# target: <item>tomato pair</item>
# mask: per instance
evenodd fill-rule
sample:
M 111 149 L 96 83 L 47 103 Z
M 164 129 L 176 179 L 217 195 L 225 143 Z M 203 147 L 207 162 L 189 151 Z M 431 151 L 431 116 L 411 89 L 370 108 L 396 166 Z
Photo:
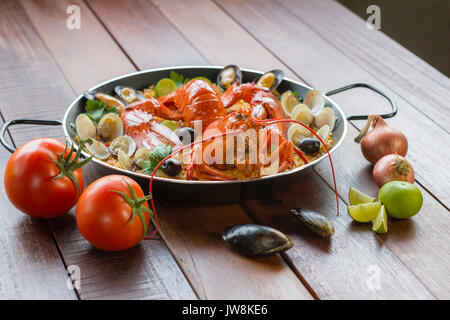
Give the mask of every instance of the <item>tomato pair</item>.
M 9 199 L 18 209 L 31 216 L 43 218 L 52 218 L 65 214 L 77 203 L 76 220 L 80 233 L 90 242 L 99 249 L 110 251 L 118 251 L 127 249 L 137 244 L 143 239 L 150 221 L 151 212 L 147 203 L 151 196 L 144 196 L 143 192 L 139 185 L 129 177 L 117 175 L 106 176 L 94 182 L 82 193 L 84 186 L 81 167 L 88 162 L 90 158 L 78 162 L 84 141 L 75 154 L 73 148 L 69 149 L 64 143 L 52 138 L 41 138 L 30 141 L 15 151 L 7 163 L 4 178 L 5 189 Z

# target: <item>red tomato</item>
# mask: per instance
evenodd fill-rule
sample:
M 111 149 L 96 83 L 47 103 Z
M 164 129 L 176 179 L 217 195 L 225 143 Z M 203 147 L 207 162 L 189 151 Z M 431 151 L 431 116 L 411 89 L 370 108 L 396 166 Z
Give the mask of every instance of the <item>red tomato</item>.
M 16 150 L 8 161 L 5 172 L 4 179 L 4 183 L 7 195 L 11 202 L 20 210 L 29 215 L 42 218 L 50 218 L 62 215 L 70 210 L 77 202 L 79 195 L 76 183 L 67 176 L 71 172 L 79 185 L 80 194 L 83 189 L 84 185 L 81 168 L 71 171 L 78 162 L 78 157 L 75 159 L 76 154 L 72 153 L 69 160 L 68 157 L 70 151 L 63 142 L 57 140 L 52 138 L 39 138 L 28 142 Z M 55 179 L 61 172 L 61 167 L 67 174 Z M 58 160 L 62 167 L 53 161 L 50 159 Z
M 132 247 L 139 243 L 143 238 L 150 222 L 150 216 L 151 212 L 146 201 L 150 199 L 150 196 L 145 196 L 140 186 L 132 179 L 126 176 L 118 175 L 110 175 L 101 178 L 92 183 L 82 194 L 77 205 L 76 214 L 77 225 L 80 232 L 90 243 L 101 250 L 110 251 L 121 251 Z M 133 216 L 133 206 L 134 208 L 135 216 Z M 134 196 L 131 190 L 135 193 Z

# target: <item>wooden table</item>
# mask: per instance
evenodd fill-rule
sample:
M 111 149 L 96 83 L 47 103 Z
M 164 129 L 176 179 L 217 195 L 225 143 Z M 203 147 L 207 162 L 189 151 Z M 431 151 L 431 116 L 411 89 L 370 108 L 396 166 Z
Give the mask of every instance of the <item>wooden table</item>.
M 371 168 L 352 139 L 364 123 L 360 121 L 351 122 L 343 146 L 333 154 L 337 175 L 341 214 L 337 218 L 329 165 L 324 161 L 292 187 L 280 189 L 267 201 L 254 200 L 228 205 L 179 205 L 157 202 L 161 226 L 158 236 L 124 252 L 106 253 L 93 248 L 77 231 L 73 211 L 63 217 L 46 221 L 28 217 L 12 207 L 2 188 L 0 195 L 0 298 L 17 299 L 332 299 L 450 299 L 449 265 L 450 201 L 449 131 L 450 127 L 450 82 L 448 78 L 380 32 L 367 29 L 364 21 L 334 1 L 285 1 L 197 0 L 183 1 L 149 0 L 118 1 L 102 0 L 1 0 L 0 5 L 0 97 L 1 121 L 18 118 L 60 119 L 71 101 L 85 89 L 112 77 L 143 69 L 179 65 L 224 65 L 232 63 L 259 70 L 283 69 L 287 76 L 325 91 L 356 82 L 367 82 L 389 92 L 397 101 L 400 113 L 388 123 L 406 133 L 410 143 L 408 157 L 416 169 L 416 184 L 424 194 L 424 203 L 421 213 L 409 220 L 390 220 L 388 235 L 375 235 L 370 226 L 353 223 L 346 213 L 347 192 L 350 185 L 375 196 L 378 190 L 371 177 Z M 276 227 L 294 238 L 295 246 L 284 254 L 257 260 L 246 258 L 232 251 L 220 240 L 220 232 L 229 224 L 254 222 Z M 383 99 L 363 88 L 333 97 L 347 114 L 378 113 L 390 108 Z M 285 214 L 288 208 L 309 207 L 327 216 L 335 223 L 336 233 L 330 240 L 319 238 Z M 61 127 L 11 127 L 10 137 L 17 147 L 36 136 L 62 137 Z M 81 8 L 81 30 L 66 29 L 66 8 L 73 3 Z M 70 291 L 66 285 L 67 266 L 78 265 L 81 271 L 81 288 Z M 2 148 L 0 159 L 2 175 L 10 154 Z M 86 180 L 91 181 L 97 176 L 89 165 L 84 171 Z M 379 286 L 372 280 L 378 276 Z

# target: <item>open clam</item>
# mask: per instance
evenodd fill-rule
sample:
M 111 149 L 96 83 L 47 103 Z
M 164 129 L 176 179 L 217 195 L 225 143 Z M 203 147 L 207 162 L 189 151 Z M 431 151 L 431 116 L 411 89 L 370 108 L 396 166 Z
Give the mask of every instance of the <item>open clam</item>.
M 307 138 L 311 136 L 311 132 L 300 124 L 295 123 L 290 126 L 287 133 L 288 139 L 297 146 L 302 139 Z
M 329 107 L 324 107 L 314 118 L 314 125 L 319 129 L 323 127 L 324 125 L 328 125 L 330 131 L 333 131 L 335 124 L 336 115 L 333 109 Z
M 291 119 L 298 121 L 308 126 L 310 126 L 314 119 L 314 117 L 311 111 L 307 105 L 303 104 L 297 104 L 293 109 L 291 113 Z
M 146 97 L 140 93 L 135 89 L 130 87 L 122 86 L 119 85 L 114 88 L 115 93 L 124 101 L 128 104 L 138 100 L 146 99 Z
M 217 79 L 217 84 L 221 89 L 225 91 L 232 85 L 236 82 L 238 85 L 241 84 L 242 80 L 242 75 L 241 71 L 239 67 L 235 65 L 229 65 L 225 67 L 219 72 Z
M 318 114 L 323 108 L 325 105 L 325 99 L 321 93 L 320 92 L 320 91 L 313 89 L 315 90 L 312 90 L 308 91 L 304 99 L 304 104 L 308 106 L 311 110 L 314 116 Z
M 124 152 L 130 157 L 133 155 L 136 149 L 136 144 L 134 140 L 131 137 L 127 136 L 118 136 L 111 142 L 110 146 L 110 150 L 112 154 L 117 155 L 119 155 L 118 154 L 120 150 Z
M 85 147 L 89 152 L 91 154 L 95 157 L 102 160 L 107 159 L 110 153 L 109 152 L 108 148 L 101 142 L 97 140 L 93 140 L 89 143 L 86 143 Z
M 123 135 L 124 129 L 122 121 L 118 115 L 114 113 L 106 113 L 100 120 L 97 129 L 98 133 L 102 138 L 103 140 L 107 141 L 111 141 L 117 137 Z
M 285 115 L 290 117 L 292 112 L 294 108 L 299 102 L 298 98 L 294 95 L 292 91 L 288 90 L 283 93 L 280 98 L 280 102 L 285 113 Z
M 330 133 L 331 132 L 329 126 L 327 125 L 325 125 L 321 127 L 316 133 L 323 141 L 325 141 Z
M 97 135 L 97 131 L 95 126 L 92 120 L 85 114 L 81 114 L 77 116 L 75 123 L 75 128 L 78 135 L 82 140 L 89 139 L 95 139 Z
M 225 229 L 222 234 L 223 239 L 234 248 L 244 254 L 251 256 L 264 256 L 271 255 L 286 251 L 293 246 L 293 239 L 276 229 L 265 226 L 253 224 L 240 224 L 238 225 L 233 225 Z
M 131 170 L 133 167 L 133 161 L 130 157 L 129 155 L 122 150 L 118 150 L 118 161 L 121 167 L 126 170 Z
M 274 91 L 282 81 L 284 77 L 284 72 L 281 70 L 276 69 L 266 72 L 257 78 L 255 79 L 255 83 L 258 85 L 268 88 L 272 91 Z
M 145 147 L 141 147 L 137 149 L 134 155 L 134 161 L 137 166 L 141 168 L 142 168 L 143 164 L 144 161 L 149 160 L 151 152 L 151 151 L 149 148 Z

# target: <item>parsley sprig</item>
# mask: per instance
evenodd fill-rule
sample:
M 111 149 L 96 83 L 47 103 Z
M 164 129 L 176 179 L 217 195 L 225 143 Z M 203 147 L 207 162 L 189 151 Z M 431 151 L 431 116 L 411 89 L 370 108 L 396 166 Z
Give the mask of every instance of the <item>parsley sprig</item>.
M 98 124 L 98 123 L 104 114 L 111 113 L 118 113 L 117 109 L 114 107 L 107 107 L 105 103 L 101 101 L 95 100 L 87 100 L 85 107 L 85 109 L 87 116 L 95 123 L 93 124 Z
M 149 175 L 153 172 L 157 165 L 165 158 L 172 153 L 172 147 L 169 145 L 159 145 L 157 146 L 151 150 L 150 154 L 149 159 L 144 161 L 142 165 L 143 172 Z

